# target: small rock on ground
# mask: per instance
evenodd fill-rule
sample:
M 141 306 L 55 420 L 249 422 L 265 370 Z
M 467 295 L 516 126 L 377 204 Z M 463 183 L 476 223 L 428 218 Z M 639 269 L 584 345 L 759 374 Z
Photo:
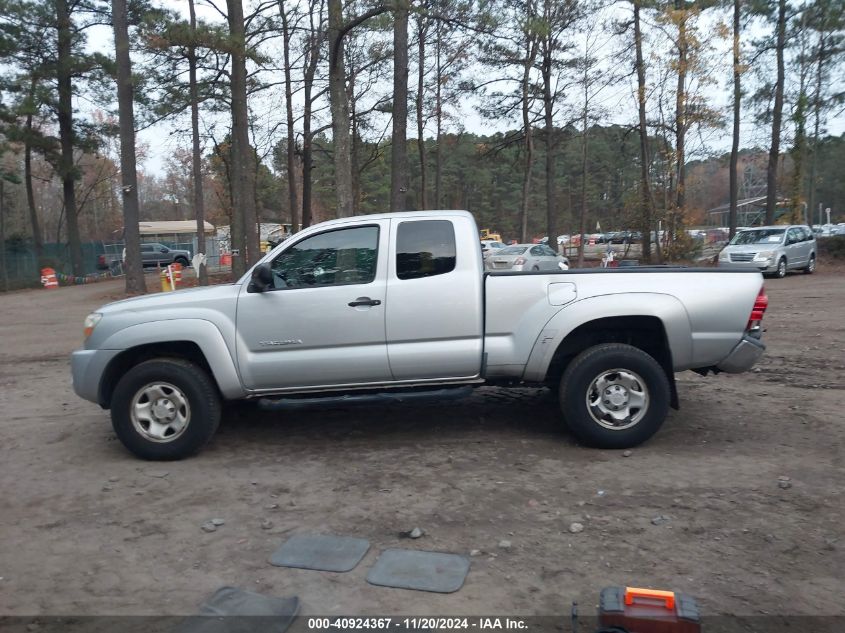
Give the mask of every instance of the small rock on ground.
M 632 451 L 630 450 L 626 450 L 622 452 L 623 457 L 629 457 L 632 455 Z
M 474 557 L 476 556 L 480 556 L 482 552 L 478 549 L 472 549 L 469 554 L 469 555 Z
M 270 519 L 265 519 L 261 521 L 260 527 L 263 529 L 268 530 L 272 528 L 273 527 L 273 523 Z
M 502 549 L 508 550 L 512 548 L 512 544 L 510 540 L 506 540 L 502 539 L 498 544 L 498 547 Z
M 214 526 L 218 527 L 221 526 L 225 524 L 225 520 L 220 518 L 214 518 L 210 521 Z
M 651 519 L 651 523 L 654 525 L 659 525 L 667 523 L 671 520 L 669 516 L 663 515 L 659 515 Z
M 414 527 L 409 533 L 409 537 L 413 539 L 417 539 L 423 536 L 424 532 L 423 530 L 418 527 Z
M 212 522 L 207 522 L 203 524 L 202 523 L 201 529 L 206 532 L 214 532 L 218 529 L 217 528 Z
M 570 524 L 569 528 L 569 532 L 574 534 L 582 532 L 584 529 L 584 525 L 578 522 L 574 522 Z

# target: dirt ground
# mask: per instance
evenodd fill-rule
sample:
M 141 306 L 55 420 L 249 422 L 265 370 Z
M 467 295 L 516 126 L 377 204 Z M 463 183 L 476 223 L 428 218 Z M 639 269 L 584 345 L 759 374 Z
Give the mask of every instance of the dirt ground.
M 574 599 L 591 612 L 602 586 L 626 584 L 670 588 L 697 596 L 704 613 L 820 615 L 845 615 L 845 496 L 843 408 L 845 404 L 845 288 L 842 271 L 766 281 L 771 303 L 765 321 L 768 350 L 758 372 L 702 378 L 689 372 L 678 376 L 681 405 L 654 439 L 625 457 L 622 452 L 584 449 L 562 428 L 553 398 L 546 391 L 483 388 L 459 404 L 240 415 L 224 421 L 216 438 L 198 457 L 177 463 L 146 463 L 131 457 L 114 437 L 107 413 L 71 393 L 68 354 L 80 344 L 83 316 L 104 302 L 122 296 L 122 282 L 6 294 L 0 302 L 0 615 L 187 614 L 220 585 L 236 585 L 277 596 L 298 595 L 305 614 L 564 614 Z M 392 546 L 464 553 L 479 549 L 462 590 L 445 595 L 370 586 L 364 579 L 379 551 Z M 373 548 L 351 573 L 335 574 L 270 567 L 266 559 L 291 533 L 320 532 L 366 537 Z M 226 521 L 215 533 L 205 533 L 199 526 L 215 516 Z M 418 525 L 426 534 L 411 542 L 399 535 Z M 573 521 L 583 523 L 583 532 L 569 533 Z

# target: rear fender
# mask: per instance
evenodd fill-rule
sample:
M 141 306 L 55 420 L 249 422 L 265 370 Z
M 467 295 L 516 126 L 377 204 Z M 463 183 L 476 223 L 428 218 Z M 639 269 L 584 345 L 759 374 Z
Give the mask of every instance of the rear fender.
M 542 382 L 546 380 L 550 365 L 558 348 L 567 336 L 578 327 L 597 320 L 612 317 L 629 317 L 642 316 L 658 318 L 663 324 L 672 361 L 672 370 L 687 369 L 692 361 L 693 343 L 690 320 L 682 303 L 672 295 L 653 293 L 623 293 L 596 296 L 576 301 L 564 307 L 549 320 L 537 338 L 525 368 L 523 379 L 529 382 Z

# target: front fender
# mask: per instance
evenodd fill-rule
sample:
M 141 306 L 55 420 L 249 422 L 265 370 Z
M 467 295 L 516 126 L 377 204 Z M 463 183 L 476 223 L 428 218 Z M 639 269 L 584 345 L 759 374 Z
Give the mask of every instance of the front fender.
M 524 380 L 532 382 L 544 382 L 556 350 L 567 336 L 578 327 L 595 320 L 610 317 L 643 316 L 659 318 L 663 324 L 672 356 L 673 366 L 676 371 L 688 368 L 692 359 L 693 347 L 692 331 L 689 317 L 682 303 L 674 296 L 657 293 L 627 293 L 600 295 L 578 300 L 566 306 L 554 315 L 546 324 L 535 342 L 525 368 Z
M 244 396 L 245 392 L 238 373 L 236 364 L 231 355 L 221 332 L 212 322 L 202 319 L 172 319 L 141 323 L 127 327 L 113 333 L 98 346 L 102 350 L 126 350 L 143 345 L 172 342 L 190 342 L 196 344 L 202 352 L 211 370 L 222 395 L 227 399 L 236 399 Z

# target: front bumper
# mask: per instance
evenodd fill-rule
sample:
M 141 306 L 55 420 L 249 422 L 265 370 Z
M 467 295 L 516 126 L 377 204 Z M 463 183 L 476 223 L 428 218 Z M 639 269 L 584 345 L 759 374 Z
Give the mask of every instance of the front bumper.
M 71 365 L 72 381 L 74 392 L 81 398 L 99 404 L 99 390 L 101 379 L 106 368 L 113 358 L 120 353 L 120 350 L 90 350 L 82 349 L 71 353 Z
M 725 261 L 719 260 L 718 265 L 719 267 L 739 269 L 757 270 L 764 273 L 769 272 L 775 272 L 777 269 L 777 259 L 770 259 L 762 261 L 738 262 Z
M 743 338 L 732 351 L 722 362 L 717 365 L 718 370 L 728 373 L 741 373 L 747 371 L 753 367 L 762 355 L 766 348 L 764 343 L 760 340 L 746 334 Z

